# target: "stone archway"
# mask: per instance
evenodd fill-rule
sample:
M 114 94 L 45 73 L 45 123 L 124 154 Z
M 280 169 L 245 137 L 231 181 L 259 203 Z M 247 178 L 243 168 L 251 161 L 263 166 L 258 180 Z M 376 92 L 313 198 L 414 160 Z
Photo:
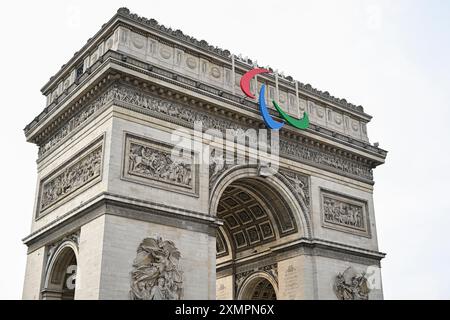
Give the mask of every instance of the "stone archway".
M 307 215 L 301 202 L 293 193 L 289 185 L 277 175 L 265 177 L 259 175 L 258 167 L 246 167 L 242 166 L 226 171 L 213 187 L 211 195 L 211 213 L 223 220 L 223 224 L 218 230 L 216 238 L 218 291 L 223 290 L 217 297 L 229 299 L 273 299 L 277 297 L 278 285 L 276 261 L 268 262 L 273 248 L 281 246 L 297 239 L 310 237 L 310 224 Z
M 310 238 L 312 234 L 311 229 L 311 222 L 308 213 L 308 206 L 305 199 L 293 190 L 296 188 L 289 182 L 285 175 L 280 172 L 269 176 L 262 176 L 260 173 L 260 167 L 255 165 L 251 166 L 244 165 L 240 166 L 238 165 L 222 172 L 220 176 L 214 179 L 215 182 L 210 186 L 210 214 L 214 216 L 218 216 L 219 203 L 226 189 L 234 184 L 238 184 L 242 187 L 250 186 L 254 192 L 264 188 L 268 193 L 262 194 L 262 198 L 268 199 L 269 193 L 272 197 L 271 200 L 275 200 L 277 204 L 283 203 L 284 207 L 288 210 L 298 227 L 302 237 Z
M 273 277 L 264 272 L 256 272 L 247 277 L 242 284 L 240 289 L 237 295 L 237 300 L 277 300 L 278 294 L 278 286 L 276 282 Z
M 61 243 L 50 248 L 48 253 L 49 259 L 45 271 L 45 275 L 44 286 L 42 292 L 42 300 L 73 300 L 75 297 L 75 284 L 77 272 L 78 249 L 75 243 L 70 240 L 66 240 Z

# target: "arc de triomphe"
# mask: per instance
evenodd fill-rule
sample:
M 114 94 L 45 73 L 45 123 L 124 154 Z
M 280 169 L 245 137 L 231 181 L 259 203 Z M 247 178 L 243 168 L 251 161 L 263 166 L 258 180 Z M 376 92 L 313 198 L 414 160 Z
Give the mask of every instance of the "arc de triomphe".
M 286 124 L 278 133 L 278 146 L 279 160 L 277 170 L 272 170 L 259 158 L 255 162 L 245 161 L 261 147 L 248 139 L 242 162 L 224 157 L 233 145 L 226 143 L 221 153 L 213 132 L 258 132 L 265 129 L 256 100 L 246 97 L 239 86 L 242 75 L 255 67 L 252 62 L 166 27 L 121 8 L 41 89 L 47 99 L 46 108 L 25 128 L 26 140 L 39 146 L 37 164 L 38 176 L 31 234 L 24 239 L 28 253 L 23 299 L 382 299 L 380 260 L 385 256 L 378 249 L 373 198 L 373 169 L 384 162 L 387 152 L 369 142 L 366 127 L 371 118 L 362 108 L 274 72 L 257 76 L 250 84 L 255 95 L 264 84 L 267 89 L 266 101 L 274 100 L 291 116 L 298 118 L 306 111 L 310 120 L 309 128 L 301 130 Z M 174 134 L 201 147 L 174 156 Z M 210 163 L 204 164 L 204 150 L 208 150 Z M 270 114 L 277 120 L 275 109 Z M 200 122 L 201 130 L 194 130 Z

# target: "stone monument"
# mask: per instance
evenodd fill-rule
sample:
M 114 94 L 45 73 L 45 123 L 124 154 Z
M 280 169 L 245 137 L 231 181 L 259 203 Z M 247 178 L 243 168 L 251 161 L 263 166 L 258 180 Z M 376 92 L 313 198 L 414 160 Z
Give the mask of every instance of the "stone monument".
M 23 299 L 134 299 L 138 300 L 219 299 L 383 299 L 379 264 L 384 255 L 378 249 L 373 198 L 373 169 L 384 163 L 387 153 L 368 140 L 367 125 L 372 118 L 360 107 L 275 72 L 256 76 L 250 84 L 254 94 L 265 84 L 268 102 L 272 99 L 293 118 L 308 113 L 310 122 L 309 128 L 302 130 L 286 125 L 275 134 L 279 159 L 276 170 L 270 170 L 260 158 L 253 162 L 233 162 L 218 149 L 214 134 L 229 130 L 248 134 L 261 132 L 265 129 L 256 101 L 245 97 L 239 86 L 242 75 L 255 67 L 255 63 L 224 50 L 121 8 L 41 89 L 47 100 L 44 110 L 24 128 L 27 141 L 40 146 L 37 161 L 38 178 L 31 233 L 24 239 L 28 252 Z M 186 152 L 176 153 L 174 133 L 202 146 Z M 244 141 L 244 158 L 250 158 L 261 147 Z M 211 162 L 201 162 L 206 145 Z

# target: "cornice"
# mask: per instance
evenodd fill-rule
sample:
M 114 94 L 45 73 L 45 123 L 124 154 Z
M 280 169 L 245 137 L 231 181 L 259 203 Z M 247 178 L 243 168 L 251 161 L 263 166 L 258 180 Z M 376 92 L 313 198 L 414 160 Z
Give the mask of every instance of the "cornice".
M 38 145 L 62 126 L 62 124 L 68 120 L 112 82 L 116 79 L 117 74 L 107 69 L 104 73 L 100 68 L 81 79 L 79 84 L 75 84 L 53 103 L 47 107 L 31 122 L 24 128 L 24 132 L 28 141 Z
M 180 218 L 195 223 L 218 227 L 223 223 L 217 218 L 203 213 L 177 207 L 167 205 L 124 196 L 107 192 L 103 192 L 89 199 L 82 204 L 56 218 L 42 227 L 32 232 L 21 241 L 27 246 L 54 232 L 54 230 L 68 224 L 74 220 L 80 220 L 79 218 L 93 211 L 98 211 L 99 208 L 103 208 L 96 216 L 104 214 L 119 215 L 120 210 L 112 210 L 112 208 L 120 208 L 131 209 L 140 212 L 144 215 L 147 213 L 155 213 L 180 220 Z

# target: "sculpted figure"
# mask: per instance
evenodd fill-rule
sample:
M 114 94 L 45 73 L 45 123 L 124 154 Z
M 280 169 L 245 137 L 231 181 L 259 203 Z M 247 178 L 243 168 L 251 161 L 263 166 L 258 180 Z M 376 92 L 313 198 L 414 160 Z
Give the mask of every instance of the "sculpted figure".
M 351 267 L 348 267 L 343 273 L 339 273 L 336 277 L 334 285 L 334 289 L 335 293 L 339 300 L 368 300 L 369 296 L 368 295 L 370 291 L 367 284 L 367 279 L 364 274 L 357 274 L 355 270 Z
M 178 264 L 181 256 L 180 253 L 172 241 L 164 240 L 159 236 L 157 239 L 149 238 L 144 239 L 138 248 L 136 257 L 133 264 L 133 269 L 131 273 L 131 284 L 130 297 L 134 300 L 177 300 L 181 298 L 183 277 Z
M 157 285 L 153 286 L 150 292 L 149 299 L 150 300 L 168 300 L 168 293 L 166 288 L 165 287 L 165 279 L 164 277 L 160 277 L 157 281 Z
M 189 186 L 191 185 L 192 168 L 183 161 L 180 161 L 172 159 L 171 155 L 151 148 L 132 143 L 130 147 L 129 158 L 130 159 L 129 166 L 129 172 L 144 174 L 154 178 L 182 184 Z

